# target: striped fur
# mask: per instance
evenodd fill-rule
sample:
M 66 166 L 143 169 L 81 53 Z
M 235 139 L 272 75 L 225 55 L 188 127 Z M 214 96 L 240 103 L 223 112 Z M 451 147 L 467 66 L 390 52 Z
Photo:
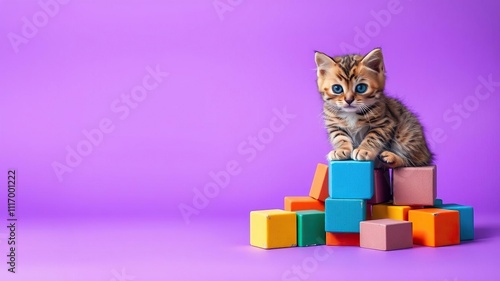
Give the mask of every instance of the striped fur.
M 392 168 L 406 166 L 423 166 L 430 165 L 433 160 L 433 155 L 428 148 L 422 127 L 417 117 L 399 100 L 384 95 L 385 79 L 385 71 L 382 53 L 380 49 L 375 49 L 365 56 L 353 55 L 330 57 L 317 51 L 315 57 L 317 68 L 317 85 L 324 102 L 323 110 L 326 128 L 328 132 L 330 141 L 334 149 L 326 156 L 330 160 L 342 160 L 346 159 L 363 160 L 374 160 L 379 159 L 386 166 Z M 365 93 L 356 92 L 356 86 L 362 83 L 368 86 Z M 332 90 L 334 84 L 343 88 L 343 93 L 336 93 Z

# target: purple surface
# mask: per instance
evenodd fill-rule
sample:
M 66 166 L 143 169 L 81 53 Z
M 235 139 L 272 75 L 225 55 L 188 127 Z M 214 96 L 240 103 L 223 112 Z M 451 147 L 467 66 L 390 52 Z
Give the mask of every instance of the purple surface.
M 312 255 L 314 248 L 267 251 L 248 248 L 248 211 L 281 207 L 285 195 L 308 195 L 317 162 L 323 162 L 330 148 L 320 116 L 322 103 L 316 90 L 313 51 L 318 50 L 334 55 L 350 51 L 367 52 L 376 46 L 383 48 L 388 76 L 386 92 L 405 101 L 421 118 L 436 156 L 438 197 L 446 202 L 473 205 L 484 232 L 494 237 L 455 247 L 436 249 L 421 248 L 395 253 L 381 253 L 360 249 L 335 249 L 335 257 L 324 262 L 311 280 L 344 280 L 349 271 L 361 279 L 392 263 L 391 270 L 402 272 L 413 264 L 431 267 L 441 274 L 433 275 L 428 280 L 470 280 L 474 274 L 493 273 L 488 249 L 499 249 L 499 231 L 492 214 L 500 215 L 498 159 L 500 71 L 498 1 L 465 1 L 452 5 L 439 1 L 273 1 L 222 0 L 218 1 L 68 1 L 64 4 L 43 0 L 39 1 L 0 1 L 0 128 L 0 172 L 14 167 L 18 171 L 19 271 L 18 280 L 66 280 L 112 280 L 111 270 L 124 266 L 139 280 L 164 280 L 158 277 L 179 274 L 178 280 L 211 279 L 236 273 L 249 278 L 252 273 L 262 280 L 280 280 L 282 272 Z M 66 172 L 58 177 L 53 165 L 67 165 Z M 70 149 L 86 154 L 81 159 L 67 156 Z M 5 222 L 6 204 L 0 203 L 0 220 Z M 8 251 L 4 240 L 0 241 L 0 256 Z M 6 188 L 1 188 L 0 202 L 6 202 Z M 354 260 L 361 260 L 367 271 L 360 271 Z M 476 256 L 474 270 L 465 260 Z M 427 272 L 411 269 L 416 279 Z M 1 227 L 0 239 L 5 239 L 6 229 Z M 95 130 L 100 127 L 106 131 L 101 137 Z M 193 213 L 183 216 L 180 207 Z M 1 276 L 7 271 L 2 261 Z M 85 136 L 91 133 L 94 145 Z
M 481 216 L 476 222 L 476 240 L 459 245 L 437 248 L 416 246 L 410 249 L 385 252 L 357 247 L 335 246 L 322 246 L 265 250 L 248 246 L 248 221 L 243 219 L 212 219 L 187 226 L 168 221 L 143 219 L 139 220 L 57 221 L 24 222 L 22 236 L 23 245 L 17 277 L 4 279 L 5 271 L 0 272 L 0 280 L 48 280 L 75 281 L 94 280 L 113 281 L 152 280 L 281 280 L 285 281 L 308 280 L 375 280 L 394 281 L 398 280 L 421 281 L 495 280 L 498 276 L 497 251 L 500 247 L 500 226 L 497 216 Z

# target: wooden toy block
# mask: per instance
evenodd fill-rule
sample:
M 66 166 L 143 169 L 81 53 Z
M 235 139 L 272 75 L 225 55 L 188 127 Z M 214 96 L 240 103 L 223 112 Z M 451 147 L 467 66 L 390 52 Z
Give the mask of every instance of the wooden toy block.
M 325 210 L 324 203 L 318 200 L 308 196 L 288 196 L 284 197 L 284 210 L 289 211 L 312 210 L 324 211 Z
M 342 233 L 326 232 L 326 245 L 331 246 L 359 246 L 360 244 L 360 234 L 358 233 Z
M 438 207 L 443 205 L 443 200 L 441 199 L 435 199 L 434 202 L 433 206 L 438 208 L 440 208 Z
M 436 247 L 441 246 L 460 244 L 460 223 L 459 212 L 454 210 L 447 210 L 435 208 L 422 208 L 422 209 L 409 210 L 409 219 L 413 224 L 413 240 L 414 244 Z
M 393 205 L 408 205 L 412 206 L 416 205 L 425 206 L 433 206 L 436 195 L 436 166 L 429 166 L 425 167 L 410 167 L 398 168 L 393 170 Z
M 326 240 L 325 227 L 325 213 L 320 211 L 314 210 L 307 211 L 296 211 L 297 219 L 297 245 L 301 247 L 305 246 L 324 245 Z
M 390 183 L 389 170 L 381 169 L 374 169 L 374 194 L 372 198 L 366 203 L 371 204 L 377 204 L 389 201 L 391 198 Z
M 443 204 L 438 208 L 449 210 L 455 210 L 459 212 L 460 220 L 460 241 L 473 240 L 474 238 L 474 212 L 473 207 L 469 206 L 462 205 L 456 204 Z
M 345 161 L 330 161 L 329 172 L 329 194 L 330 198 L 339 199 L 371 199 L 374 194 L 374 161 L 359 161 L 347 160 Z
M 390 219 L 379 219 L 381 220 L 360 221 L 360 247 L 379 250 L 393 250 L 409 248 L 413 247 L 412 228 L 412 223 L 407 221 L 394 220 Z
M 277 209 L 270 210 L 262 210 L 250 212 L 250 244 L 253 246 L 267 249 L 289 247 L 294 247 L 297 243 L 297 234 L 296 213 Z
M 372 205 L 372 212 L 371 217 L 373 220 L 380 219 L 385 219 L 404 220 L 408 220 L 408 211 L 413 208 L 409 206 L 397 206 L 387 203 L 382 203 L 384 204 L 380 204 Z
M 366 211 L 365 220 L 369 220 L 372 219 L 372 205 L 367 203 L 366 206 Z
M 317 166 L 311 187 L 310 189 L 309 196 L 315 199 L 319 200 L 323 202 L 328 198 L 328 165 L 323 164 L 319 163 Z
M 359 233 L 359 223 L 366 219 L 366 201 L 362 199 L 341 199 L 327 198 L 325 202 L 325 230 L 329 232 L 354 233 Z

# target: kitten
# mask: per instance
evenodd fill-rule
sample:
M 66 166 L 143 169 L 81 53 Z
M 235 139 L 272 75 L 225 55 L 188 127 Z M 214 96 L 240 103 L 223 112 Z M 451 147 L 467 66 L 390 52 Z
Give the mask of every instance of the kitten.
M 317 67 L 317 85 L 324 102 L 323 111 L 326 126 L 331 144 L 335 148 L 327 156 L 327 160 L 342 160 L 346 159 L 363 160 L 374 160 L 379 159 L 388 167 L 393 168 L 407 166 L 426 166 L 431 164 L 433 160 L 433 155 L 428 148 L 422 127 L 416 116 L 399 100 L 384 95 L 385 79 L 385 69 L 381 49 L 376 48 L 366 55 L 350 55 L 334 57 L 330 57 L 320 52 L 315 52 L 315 59 Z

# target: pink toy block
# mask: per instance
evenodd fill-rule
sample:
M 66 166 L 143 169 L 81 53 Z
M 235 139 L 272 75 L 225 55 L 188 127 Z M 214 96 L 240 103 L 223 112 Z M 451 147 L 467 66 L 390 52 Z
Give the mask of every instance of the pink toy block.
M 390 191 L 390 184 L 389 171 L 382 169 L 374 169 L 374 194 L 371 199 L 366 202 L 369 204 L 377 204 L 389 201 L 391 196 Z
M 393 170 L 393 204 L 396 205 L 423 206 L 433 206 L 436 195 L 436 166 L 428 166 L 424 167 L 410 167 L 398 168 Z
M 389 219 L 381 219 L 377 220 L 364 221 L 360 222 L 360 247 L 378 250 L 393 250 L 409 248 L 413 247 L 412 226 L 412 222 Z

